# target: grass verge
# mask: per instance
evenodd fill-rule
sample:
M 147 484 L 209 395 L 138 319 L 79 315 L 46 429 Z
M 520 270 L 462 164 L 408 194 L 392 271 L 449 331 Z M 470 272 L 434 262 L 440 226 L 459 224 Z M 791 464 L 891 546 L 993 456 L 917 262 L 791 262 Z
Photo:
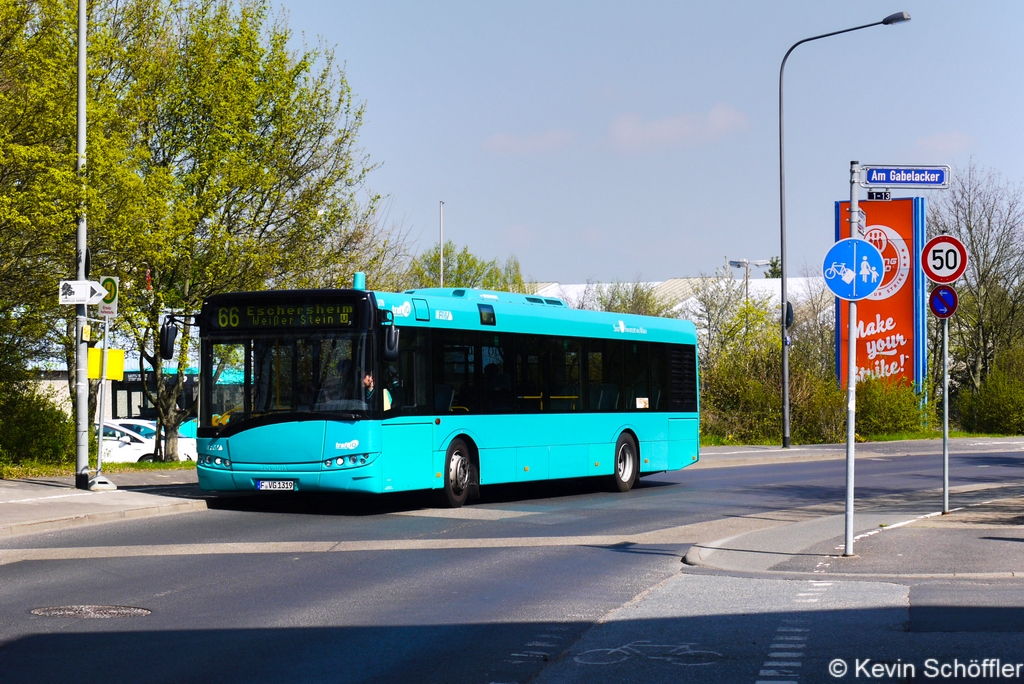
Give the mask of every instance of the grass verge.
M 15 464 L 0 462 L 0 479 L 16 479 L 34 477 L 48 477 L 71 476 L 75 474 L 74 464 L 51 464 L 34 462 Z M 110 463 L 104 464 L 103 472 L 107 474 L 146 471 L 195 469 L 196 465 L 194 461 L 181 461 L 177 462 L 141 463 Z M 95 462 L 90 462 L 90 467 L 95 469 Z

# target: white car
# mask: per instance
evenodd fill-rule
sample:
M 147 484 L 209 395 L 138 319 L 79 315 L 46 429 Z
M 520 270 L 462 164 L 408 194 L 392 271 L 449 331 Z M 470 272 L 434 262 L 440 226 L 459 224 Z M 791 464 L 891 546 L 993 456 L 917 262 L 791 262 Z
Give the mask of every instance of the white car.
M 103 462 L 136 462 L 153 460 L 155 449 L 155 441 L 151 438 L 146 438 L 135 432 L 109 424 L 105 424 L 103 430 Z
M 106 426 L 115 426 L 124 430 L 130 431 L 153 442 L 156 432 L 156 425 L 155 421 L 136 419 L 113 419 L 105 422 Z M 179 432 L 178 441 L 178 454 L 180 459 L 194 461 L 197 457 L 197 446 L 195 438 L 181 436 Z

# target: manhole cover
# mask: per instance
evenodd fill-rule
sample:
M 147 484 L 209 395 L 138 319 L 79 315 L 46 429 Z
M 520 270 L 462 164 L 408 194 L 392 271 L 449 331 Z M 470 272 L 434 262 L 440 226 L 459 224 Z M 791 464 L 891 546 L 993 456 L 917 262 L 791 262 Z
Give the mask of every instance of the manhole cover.
M 70 606 L 62 606 L 39 608 L 31 610 L 32 614 L 41 616 L 52 617 L 98 619 L 104 619 L 148 616 L 152 611 L 143 608 L 126 606 L 94 605 L 74 605 Z

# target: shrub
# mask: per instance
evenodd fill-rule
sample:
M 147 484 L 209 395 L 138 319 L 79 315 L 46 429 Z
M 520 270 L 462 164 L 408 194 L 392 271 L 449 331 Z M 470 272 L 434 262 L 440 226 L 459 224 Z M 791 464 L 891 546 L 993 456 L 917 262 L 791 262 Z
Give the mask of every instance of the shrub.
M 861 435 L 884 435 L 919 431 L 924 427 L 927 409 L 922 407 L 920 397 L 916 394 L 912 385 L 906 378 L 870 378 L 857 383 L 856 430 Z
M 956 407 L 962 428 L 969 431 L 1002 434 L 1024 434 L 1024 380 L 1021 373 L 1024 369 L 1024 350 L 1016 349 L 1005 353 L 997 359 L 991 372 L 986 376 L 977 392 L 962 391 L 958 399 Z
M 73 422 L 48 396 L 42 393 L 31 382 L 0 383 L 0 460 L 12 464 L 35 462 L 51 464 L 73 464 L 75 444 L 75 431 Z
M 846 416 L 846 393 L 837 386 L 834 378 L 816 375 L 803 368 L 794 368 L 791 375 L 790 392 L 791 416 L 791 435 L 794 442 L 807 444 L 812 443 L 835 443 L 845 440 Z

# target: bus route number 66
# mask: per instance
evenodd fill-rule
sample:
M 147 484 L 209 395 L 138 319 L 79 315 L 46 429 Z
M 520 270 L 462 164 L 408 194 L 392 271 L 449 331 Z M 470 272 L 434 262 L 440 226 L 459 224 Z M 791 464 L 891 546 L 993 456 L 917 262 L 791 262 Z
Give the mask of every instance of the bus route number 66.
M 218 310 L 218 327 L 222 328 L 235 327 L 239 326 L 239 312 L 238 307 L 233 307 L 227 308 L 223 307 Z

